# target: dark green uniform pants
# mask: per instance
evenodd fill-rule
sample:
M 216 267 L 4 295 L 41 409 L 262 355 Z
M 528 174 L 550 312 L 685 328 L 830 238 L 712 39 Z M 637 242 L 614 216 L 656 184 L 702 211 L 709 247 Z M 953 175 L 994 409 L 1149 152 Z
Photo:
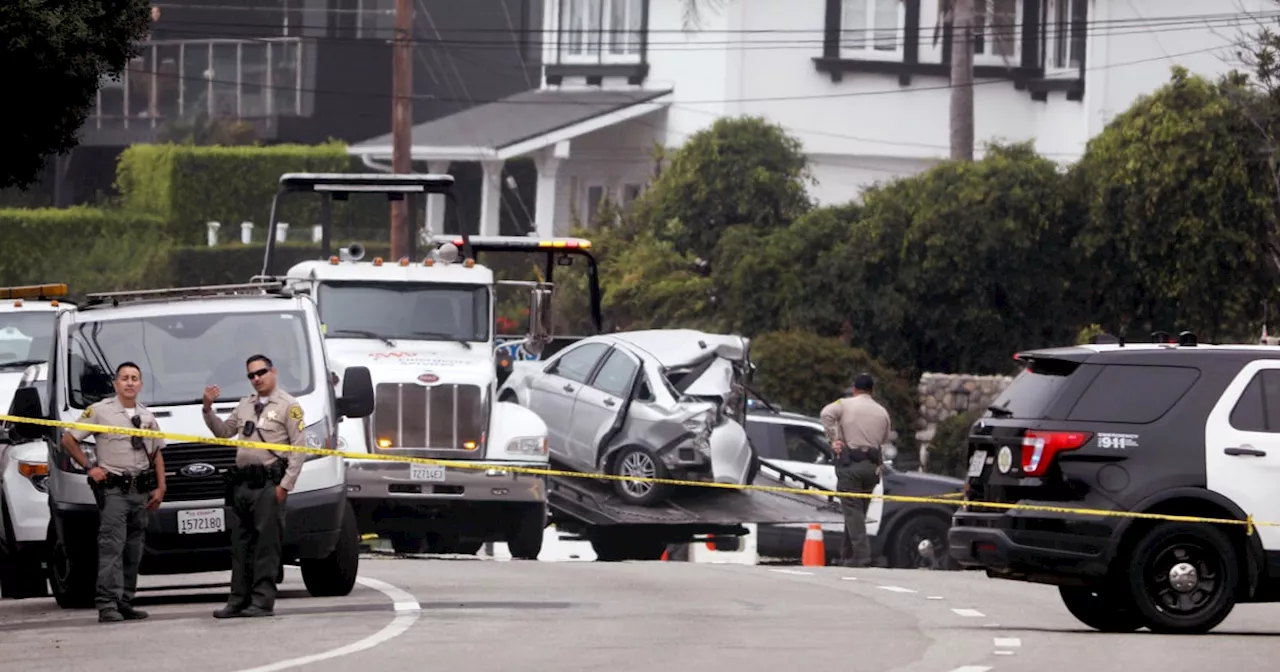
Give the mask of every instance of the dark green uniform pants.
M 131 607 L 135 596 L 140 563 L 142 557 L 148 517 L 146 506 L 150 495 L 135 492 L 125 493 L 118 488 L 112 487 L 103 491 L 103 505 L 99 512 L 98 543 L 98 566 L 95 603 L 99 611 Z
M 844 563 L 851 566 L 869 566 L 872 562 L 870 544 L 866 531 L 865 515 L 871 502 L 869 498 L 847 498 L 841 498 L 841 506 L 845 524 L 845 537 L 842 546 L 841 556 Z M 869 460 L 837 467 L 837 491 L 871 494 L 879 481 L 879 477 L 875 474 L 876 465 Z
M 284 528 L 284 508 L 276 498 L 276 484 L 268 482 L 265 488 L 255 488 L 243 483 L 234 487 L 229 526 L 232 550 L 232 570 L 231 589 L 228 605 L 234 609 L 244 609 L 251 605 L 267 610 L 273 609 L 277 593 L 276 577 L 279 569 Z

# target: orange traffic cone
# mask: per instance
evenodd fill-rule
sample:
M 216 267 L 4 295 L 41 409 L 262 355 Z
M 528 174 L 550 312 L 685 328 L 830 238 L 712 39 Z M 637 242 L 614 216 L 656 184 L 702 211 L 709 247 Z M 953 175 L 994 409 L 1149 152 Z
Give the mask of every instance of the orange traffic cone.
M 669 552 L 665 549 L 660 559 L 660 561 L 664 562 L 668 562 L 669 560 Z
M 810 523 L 806 532 L 802 555 L 802 566 L 825 566 L 825 552 L 824 533 L 820 524 Z

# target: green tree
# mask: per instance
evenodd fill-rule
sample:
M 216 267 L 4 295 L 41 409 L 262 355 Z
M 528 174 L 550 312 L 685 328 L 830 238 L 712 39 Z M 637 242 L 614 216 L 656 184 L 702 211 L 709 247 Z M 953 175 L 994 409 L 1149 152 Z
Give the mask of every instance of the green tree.
M 66 152 L 78 145 L 78 134 L 95 100 L 103 77 L 119 77 L 129 60 L 139 53 L 137 43 L 146 37 L 151 21 L 149 0 L 65 0 L 57 3 L 40 0 L 7 0 L 0 4 L 0 44 L 5 44 L 4 61 L 8 90 L 21 98 L 20 104 L 6 104 L 7 126 L 21 131 L 10 136 L 4 161 L 0 162 L 0 187 L 28 187 L 38 179 L 49 156 Z
M 1274 213 L 1265 165 L 1259 160 L 1249 121 L 1234 100 L 1245 94 L 1238 79 L 1227 78 L 1215 83 L 1174 66 L 1170 82 L 1151 94 L 1141 98 L 1089 142 L 1084 158 L 1072 170 L 1085 213 L 1085 223 L 1064 266 L 1089 269 L 1086 287 L 1092 321 L 1133 338 L 1157 330 L 1191 329 L 1209 340 L 1256 338 L 1262 302 L 1271 294 L 1274 282 L 1266 264 Z
M 758 117 L 721 118 L 708 128 L 694 134 L 675 152 L 643 195 L 634 202 L 627 223 L 632 232 L 648 231 L 672 242 L 677 248 L 709 262 L 713 259 L 716 246 L 724 232 L 732 226 L 745 225 L 762 234 L 788 225 L 812 206 L 805 186 L 812 181 L 800 142 L 786 133 L 781 127 Z

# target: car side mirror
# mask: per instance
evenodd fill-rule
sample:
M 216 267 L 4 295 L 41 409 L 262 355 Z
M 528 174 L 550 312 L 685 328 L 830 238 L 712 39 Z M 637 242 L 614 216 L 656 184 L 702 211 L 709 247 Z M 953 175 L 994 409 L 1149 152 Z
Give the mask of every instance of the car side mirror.
M 350 418 L 365 418 L 372 414 L 375 405 L 374 390 L 370 371 L 367 367 L 355 366 L 346 369 L 343 375 L 342 395 L 337 401 L 337 410 L 342 416 Z
M 38 391 L 32 387 L 25 387 L 16 389 L 9 413 L 14 416 L 44 420 L 45 416 Z M 27 423 L 13 422 L 7 430 L 7 437 L 10 442 L 19 442 L 23 440 L 35 439 L 48 430 L 44 426 Z

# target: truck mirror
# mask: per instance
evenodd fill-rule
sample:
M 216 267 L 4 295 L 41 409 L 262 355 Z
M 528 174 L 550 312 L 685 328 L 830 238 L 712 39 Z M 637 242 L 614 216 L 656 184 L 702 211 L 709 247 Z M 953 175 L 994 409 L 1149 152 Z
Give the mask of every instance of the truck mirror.
M 338 400 L 337 407 L 338 411 L 342 416 L 350 418 L 362 418 L 367 417 L 374 411 L 374 389 L 370 372 L 366 366 L 347 367 L 343 375 L 342 395 Z
M 38 391 L 33 387 L 25 387 L 16 389 L 9 414 L 18 417 L 44 419 L 44 413 Z M 14 422 L 9 426 L 8 437 L 12 442 L 20 442 L 38 438 L 47 430 L 41 425 Z
M 524 345 L 524 349 L 535 355 L 541 352 L 546 345 L 550 342 L 552 334 L 552 304 L 551 300 L 553 289 L 549 286 L 541 285 L 532 289 L 530 294 L 528 342 Z

